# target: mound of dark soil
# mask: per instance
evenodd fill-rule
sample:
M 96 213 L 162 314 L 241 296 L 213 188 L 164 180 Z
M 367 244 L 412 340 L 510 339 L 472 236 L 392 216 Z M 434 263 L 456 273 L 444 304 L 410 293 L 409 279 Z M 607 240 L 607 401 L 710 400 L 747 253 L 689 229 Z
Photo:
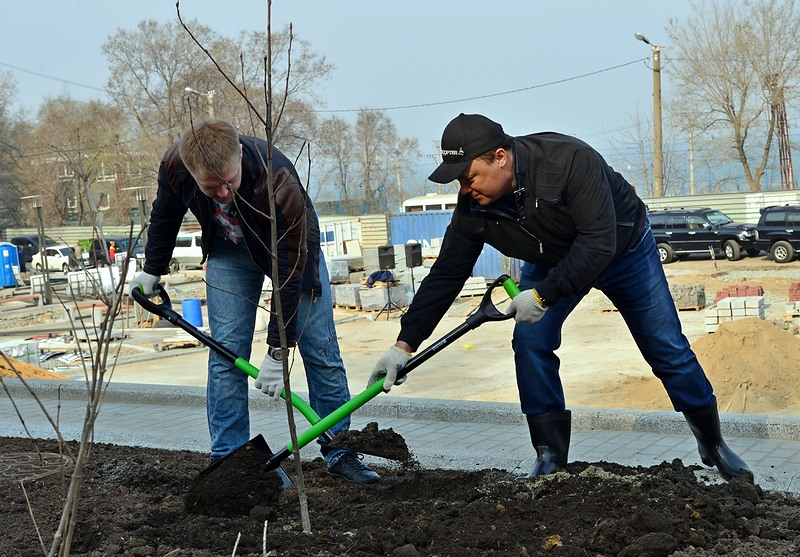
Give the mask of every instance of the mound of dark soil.
M 460 471 L 393 468 L 381 469 L 383 482 L 357 487 L 329 477 L 320 458 L 304 465 L 313 532 L 302 533 L 295 486 L 279 493 L 276 501 L 265 505 L 256 496 L 246 515 L 222 517 L 186 512 L 185 499 L 193 480 L 208 464 L 205 454 L 97 444 L 94 448 L 83 482 L 78 528 L 71 555 L 97 557 L 110 555 L 200 557 L 227 555 L 247 556 L 405 556 L 700 557 L 779 557 L 800 555 L 800 502 L 795 497 L 764 491 L 742 479 L 711 485 L 697 480 L 697 467 L 687 468 L 677 461 L 648 468 L 634 468 L 605 463 L 572 463 L 566 473 L 519 483 L 507 472 L 495 470 Z M 37 469 L 34 451 L 30 440 L 0 438 L 0 499 L 0 556 L 43 555 L 30 514 L 31 510 L 46 547 L 55 532 L 67 480 L 58 473 L 57 458 L 51 456 Z M 38 441 L 40 452 L 58 453 L 52 441 Z M 256 468 L 251 471 L 254 486 L 263 472 Z M 292 474 L 293 465 L 283 467 Z

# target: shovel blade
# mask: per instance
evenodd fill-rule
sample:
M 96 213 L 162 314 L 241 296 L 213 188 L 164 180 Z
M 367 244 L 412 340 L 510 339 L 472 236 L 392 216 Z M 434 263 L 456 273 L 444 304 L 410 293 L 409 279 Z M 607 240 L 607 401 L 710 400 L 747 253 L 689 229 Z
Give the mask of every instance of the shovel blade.
M 257 506 L 270 507 L 276 505 L 281 492 L 292 485 L 290 478 L 280 467 L 270 472 L 264 472 L 264 464 L 273 454 L 262 435 L 258 435 L 236 450 L 214 462 L 195 477 L 184 500 L 186 512 L 211 516 L 230 517 L 248 515 L 251 509 Z

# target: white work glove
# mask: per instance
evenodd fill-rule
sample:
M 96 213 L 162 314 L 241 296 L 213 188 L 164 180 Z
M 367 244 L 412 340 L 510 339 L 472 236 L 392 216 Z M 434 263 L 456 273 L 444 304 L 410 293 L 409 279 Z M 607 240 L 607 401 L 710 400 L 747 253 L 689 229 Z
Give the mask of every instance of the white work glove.
M 279 355 L 281 351 L 277 350 L 277 358 L 270 354 L 269 349 L 260 367 L 259 373 L 254 384 L 256 388 L 275 400 L 279 400 L 284 387 L 283 364 L 282 359 Z
M 393 385 L 399 385 L 403 383 L 407 376 L 404 376 L 399 379 L 397 377 L 398 371 L 404 367 L 412 355 L 400 347 L 393 345 L 379 360 L 375 366 L 369 378 L 367 387 L 371 385 L 383 378 L 383 388 L 386 392 L 390 391 Z
M 506 314 L 514 314 L 516 323 L 535 323 L 541 319 L 548 308 L 543 305 L 543 301 L 535 289 L 522 290 L 518 295 L 514 297 L 506 310 Z
M 128 285 L 127 293 L 130 295 L 131 291 L 137 287 L 141 287 L 144 295 L 149 297 L 153 295 L 155 285 L 159 283 L 161 277 L 142 271 L 133 278 Z

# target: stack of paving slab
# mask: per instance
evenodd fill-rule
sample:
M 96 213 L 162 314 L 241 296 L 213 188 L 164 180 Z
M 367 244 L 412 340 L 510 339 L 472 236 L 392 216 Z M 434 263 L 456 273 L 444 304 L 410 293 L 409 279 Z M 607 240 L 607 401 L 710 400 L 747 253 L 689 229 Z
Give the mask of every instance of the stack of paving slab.
M 691 285 L 670 284 L 669 287 L 671 295 L 675 303 L 676 309 L 681 310 L 698 310 L 703 309 L 706 305 L 705 287 L 701 284 Z M 595 300 L 603 312 L 614 312 L 618 310 L 604 294 Z
M 331 287 L 333 302 L 336 306 L 345 308 L 356 309 L 361 309 L 362 302 L 360 297 L 361 283 L 353 284 L 347 283 L 345 284 L 332 284 Z
M 732 297 L 761 296 L 765 295 L 763 288 L 760 284 L 734 284 L 725 287 L 717 292 L 714 299 L 714 305 L 723 298 Z
M 354 273 L 360 277 L 364 271 L 364 257 L 361 255 L 339 255 L 326 258 L 326 263 L 329 275 L 329 281 L 333 284 L 352 282 L 351 278 Z
M 706 309 L 705 314 L 705 326 L 707 333 L 712 333 L 716 331 L 720 324 L 737 320 L 756 317 L 760 319 L 765 319 L 765 314 L 764 295 L 759 296 L 747 296 L 727 297 L 720 299 L 717 303 Z
M 788 301 L 785 306 L 785 319 L 787 322 L 800 324 L 800 282 L 792 282 L 789 287 Z
M 383 287 L 361 288 L 359 292 L 362 311 L 378 311 L 387 308 L 391 295 L 391 303 L 401 308 L 409 306 L 409 290 L 405 285 L 400 284 L 388 287 Z
M 669 288 L 672 297 L 678 310 L 698 310 L 703 309 L 706 305 L 705 289 L 702 284 L 688 285 L 670 284 Z

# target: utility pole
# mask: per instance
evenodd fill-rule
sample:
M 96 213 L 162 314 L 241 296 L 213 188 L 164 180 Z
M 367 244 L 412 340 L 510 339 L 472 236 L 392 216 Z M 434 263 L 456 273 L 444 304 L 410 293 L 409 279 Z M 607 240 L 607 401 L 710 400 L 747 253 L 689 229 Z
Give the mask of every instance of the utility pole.
M 635 38 L 651 46 L 653 58 L 653 108 L 654 142 L 654 159 L 653 163 L 654 169 L 654 176 L 653 193 L 654 197 L 662 197 L 664 193 L 664 174 L 663 153 L 662 130 L 661 83 L 661 67 L 660 46 L 651 43 L 640 33 L 635 33 Z
M 696 189 L 695 185 L 694 162 L 693 135 L 693 127 L 690 127 L 689 134 L 689 154 L 690 176 L 690 195 L 695 195 L 695 191 Z

